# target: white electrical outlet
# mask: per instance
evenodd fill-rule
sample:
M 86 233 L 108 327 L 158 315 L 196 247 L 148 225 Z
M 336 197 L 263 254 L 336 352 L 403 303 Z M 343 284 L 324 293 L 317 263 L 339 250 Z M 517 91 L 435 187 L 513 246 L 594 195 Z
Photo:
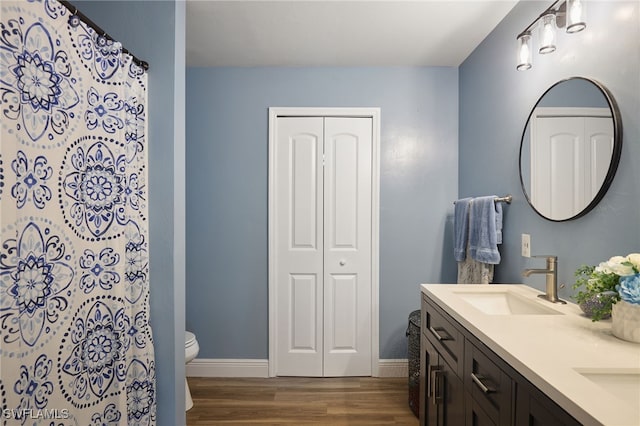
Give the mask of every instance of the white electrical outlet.
M 521 237 L 521 255 L 524 257 L 531 257 L 531 239 L 530 234 L 522 234 Z

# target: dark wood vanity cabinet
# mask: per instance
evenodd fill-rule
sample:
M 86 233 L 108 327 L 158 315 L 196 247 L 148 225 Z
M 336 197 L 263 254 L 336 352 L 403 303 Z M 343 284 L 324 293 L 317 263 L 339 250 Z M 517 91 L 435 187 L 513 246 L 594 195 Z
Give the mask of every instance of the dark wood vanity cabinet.
M 422 299 L 420 409 L 420 424 L 431 426 L 459 425 L 476 426 L 532 426 L 536 425 L 575 426 L 580 424 L 474 336 L 442 309 L 423 295 Z

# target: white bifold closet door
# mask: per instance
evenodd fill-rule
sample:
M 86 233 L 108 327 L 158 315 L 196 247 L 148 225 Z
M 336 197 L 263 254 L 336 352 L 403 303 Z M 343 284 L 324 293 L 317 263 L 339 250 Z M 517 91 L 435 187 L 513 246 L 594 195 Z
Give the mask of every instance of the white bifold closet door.
M 312 117 L 279 117 L 277 121 L 275 182 L 277 215 L 277 273 L 276 376 L 371 376 L 371 278 L 372 118 Z
M 550 218 L 569 218 L 585 208 L 596 196 L 606 177 L 613 149 L 613 125 L 610 117 L 571 116 L 573 117 L 537 117 L 534 122 L 534 130 L 532 134 L 531 155 L 531 174 L 534 178 L 531 183 L 532 193 L 532 202 L 540 213 Z

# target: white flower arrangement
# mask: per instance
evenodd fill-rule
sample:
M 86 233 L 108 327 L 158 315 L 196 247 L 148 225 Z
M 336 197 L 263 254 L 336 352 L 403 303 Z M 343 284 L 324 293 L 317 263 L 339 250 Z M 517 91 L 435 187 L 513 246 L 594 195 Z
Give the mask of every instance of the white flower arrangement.
M 620 256 L 614 256 L 606 262 L 601 263 L 594 271 L 599 272 L 614 274 L 619 276 L 619 281 L 615 288 L 621 299 L 629 303 L 640 305 L 640 253 L 633 253 L 624 257 Z
M 600 309 L 595 310 L 593 317 L 594 321 L 608 317 L 611 312 L 612 305 L 620 300 L 640 306 L 640 253 L 632 253 L 625 256 L 613 256 L 608 261 L 602 262 L 596 267 L 584 265 L 577 269 L 575 274 L 578 278 L 573 288 L 585 287 L 576 294 L 575 299 L 580 303 L 584 302 L 593 297 L 598 297 L 602 295 L 611 295 Z

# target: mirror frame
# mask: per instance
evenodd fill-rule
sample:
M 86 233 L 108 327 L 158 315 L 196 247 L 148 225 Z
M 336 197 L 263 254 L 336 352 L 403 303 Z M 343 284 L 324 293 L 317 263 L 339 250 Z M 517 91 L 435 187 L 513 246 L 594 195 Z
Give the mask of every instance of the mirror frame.
M 606 87 L 597 81 L 586 77 L 574 76 L 559 81 L 555 83 L 544 92 L 536 102 L 530 112 L 524 127 L 520 143 L 519 158 L 519 162 L 518 166 L 519 170 L 521 189 L 528 203 L 535 212 L 544 219 L 555 222 L 563 222 L 576 219 L 585 215 L 593 209 L 602 199 L 608 190 L 613 180 L 617 170 L 622 150 L 622 123 L 619 109 L 612 95 Z M 560 84 L 567 81 L 577 79 L 584 80 L 596 86 L 605 97 L 612 114 L 614 135 L 613 140 L 613 149 L 607 174 L 598 192 L 588 205 L 582 210 L 573 216 L 562 219 L 553 219 L 546 216 L 535 208 L 526 189 L 522 172 L 522 158 L 523 154 L 524 138 L 532 116 L 535 110 L 547 93 Z

